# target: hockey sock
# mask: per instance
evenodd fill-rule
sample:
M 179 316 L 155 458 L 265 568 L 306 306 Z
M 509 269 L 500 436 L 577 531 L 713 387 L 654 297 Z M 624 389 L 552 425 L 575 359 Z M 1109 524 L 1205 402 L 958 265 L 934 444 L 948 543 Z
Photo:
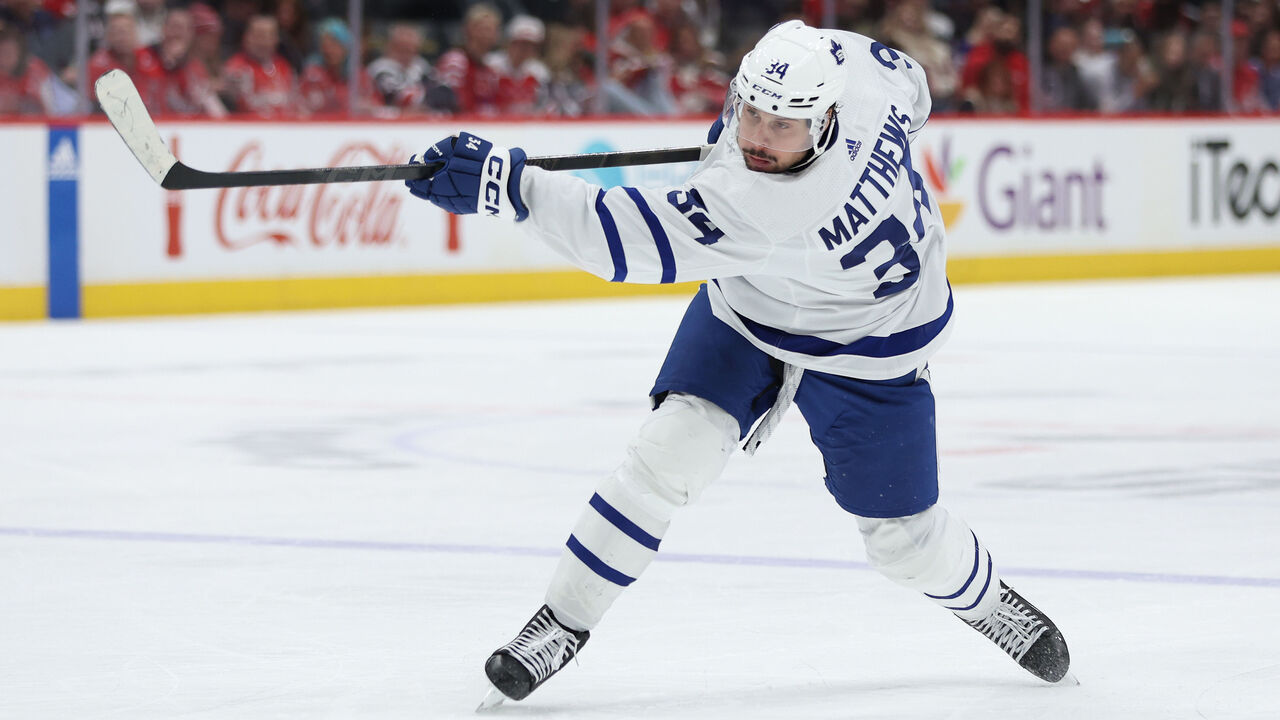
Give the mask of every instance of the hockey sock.
M 600 484 L 579 517 L 567 542 L 547 593 L 546 602 L 561 623 L 575 630 L 589 630 L 595 627 L 608 609 L 625 588 L 637 579 L 656 555 L 662 537 L 669 525 L 672 506 L 665 512 L 649 498 L 648 508 L 638 490 L 625 480 L 621 469 Z
M 868 561 L 893 581 L 924 594 L 929 599 L 968 621 L 976 621 L 987 617 L 999 602 L 1000 578 L 987 549 L 964 522 L 949 515 L 945 509 L 935 506 L 919 514 L 902 518 L 881 519 L 858 517 L 858 524 L 866 544 Z

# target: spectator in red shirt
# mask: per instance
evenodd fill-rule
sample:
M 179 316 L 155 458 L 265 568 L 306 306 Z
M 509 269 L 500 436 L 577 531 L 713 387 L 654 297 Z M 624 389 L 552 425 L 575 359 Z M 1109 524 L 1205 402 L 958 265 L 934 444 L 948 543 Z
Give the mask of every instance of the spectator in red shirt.
M 540 58 L 542 45 L 545 38 L 545 27 L 541 20 L 527 15 L 518 15 L 509 22 L 506 29 L 507 43 L 504 50 L 491 53 L 487 59 L 487 64 L 498 73 L 502 113 L 508 114 L 533 114 L 541 111 L 544 107 L 550 72 Z
M 1256 113 L 1264 110 L 1264 104 L 1260 90 L 1261 78 L 1257 68 L 1251 61 L 1248 41 L 1248 28 L 1242 21 L 1235 21 L 1232 26 L 1234 59 L 1232 72 L 1233 112 Z
M 192 60 L 201 64 L 212 84 L 215 92 L 222 92 L 221 73 L 222 69 L 221 38 L 223 27 L 221 20 L 215 11 L 204 3 L 193 3 L 188 8 L 192 18 L 194 35 L 190 52 Z
M 671 78 L 673 63 L 671 56 L 656 45 L 656 30 L 653 18 L 645 12 L 629 14 L 629 20 L 621 26 L 609 46 L 609 77 L 604 85 L 608 111 L 642 115 L 675 115 L 679 107 L 671 93 Z
M 301 77 L 300 93 L 305 110 L 314 113 L 342 113 L 348 110 L 348 55 L 351 43 L 351 35 L 345 23 L 337 18 L 329 18 L 321 23 L 317 28 L 318 52 L 309 59 Z M 360 88 L 354 113 L 364 112 L 369 108 L 371 97 L 371 85 L 368 75 L 361 69 L 360 74 Z
M 159 67 L 162 77 L 160 105 L 153 112 L 187 115 L 205 114 L 217 118 L 226 117 L 227 111 L 213 90 L 209 76 L 203 64 L 191 56 L 194 28 L 191 12 L 180 7 L 168 11 L 161 32 L 161 41 L 146 49 Z
M 1003 14 L 996 23 L 990 38 L 972 48 L 966 61 L 962 74 L 962 87 L 964 91 L 980 91 L 978 87 L 986 66 L 992 63 L 1001 63 L 1007 72 L 1015 100 L 1021 113 L 1029 110 L 1029 62 L 1027 57 L 1018 47 L 1021 34 L 1020 21 L 1014 15 Z M 988 74 L 989 79 L 995 75 Z
M 243 49 L 228 60 L 224 69 L 224 79 L 228 92 L 234 100 L 233 110 L 242 113 L 251 113 L 266 118 L 287 117 L 296 113 L 295 77 L 292 68 L 276 51 L 279 40 L 277 22 L 273 16 L 257 15 L 249 20 L 242 43 Z
M 0 26 L 0 116 L 18 114 L 55 114 L 52 73 L 40 59 L 25 52 L 21 33 L 16 29 Z
M 722 110 L 730 77 L 717 66 L 717 58 L 703 47 L 698 36 L 698 30 L 690 24 L 674 28 L 672 35 L 671 53 L 676 68 L 671 77 L 671 90 L 682 113 L 697 115 L 716 114 Z
M 498 72 L 485 63 L 485 59 L 498 45 L 501 16 L 492 6 L 482 3 L 471 6 L 464 18 L 462 47 L 452 49 L 443 54 L 437 62 L 436 69 L 441 83 L 453 91 L 457 103 L 456 110 L 461 113 L 488 115 L 496 115 L 501 109 L 502 100 L 500 93 Z
M 129 75 L 148 109 L 160 107 L 163 79 L 163 73 L 152 55 L 138 44 L 135 19 L 131 12 L 114 12 L 107 16 L 103 47 L 91 56 L 88 62 L 88 73 L 90 85 L 109 70 L 122 69 Z M 107 10 L 132 9 L 132 4 L 119 6 L 109 2 Z

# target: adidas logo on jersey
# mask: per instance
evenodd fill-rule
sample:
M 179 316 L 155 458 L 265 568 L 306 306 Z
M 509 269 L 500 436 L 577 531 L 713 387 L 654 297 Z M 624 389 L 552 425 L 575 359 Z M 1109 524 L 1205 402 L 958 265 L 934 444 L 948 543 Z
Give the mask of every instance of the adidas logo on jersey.
M 861 141 L 845 139 L 846 145 L 849 156 L 851 162 L 855 160 L 862 146 Z

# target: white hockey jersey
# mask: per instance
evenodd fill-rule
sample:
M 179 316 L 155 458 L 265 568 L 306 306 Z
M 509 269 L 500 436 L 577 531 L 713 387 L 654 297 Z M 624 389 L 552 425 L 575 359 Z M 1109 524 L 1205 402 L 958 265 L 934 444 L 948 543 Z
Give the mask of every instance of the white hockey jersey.
M 849 75 L 829 147 L 809 167 L 794 173 L 771 174 L 749 171 L 728 129 L 685 185 L 658 190 L 623 187 L 604 190 L 573 176 L 527 167 L 520 191 L 531 213 L 523 225 L 576 265 L 603 278 L 619 282 L 662 283 L 707 280 L 713 313 L 764 352 L 799 367 L 874 381 L 899 377 L 923 366 L 945 339 L 953 307 L 946 271 L 942 220 L 912 163 L 908 139 L 926 123 L 931 105 L 924 73 L 917 62 L 867 37 L 847 32 L 833 32 L 843 49 Z

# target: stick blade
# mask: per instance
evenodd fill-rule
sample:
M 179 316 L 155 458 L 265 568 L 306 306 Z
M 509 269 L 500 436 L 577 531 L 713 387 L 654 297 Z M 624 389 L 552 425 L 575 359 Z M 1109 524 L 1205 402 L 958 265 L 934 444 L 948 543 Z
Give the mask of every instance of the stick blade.
M 99 102 L 116 131 L 154 181 L 160 184 L 177 161 L 161 138 L 134 84 L 124 71 L 116 69 L 103 74 L 95 83 L 95 91 Z

